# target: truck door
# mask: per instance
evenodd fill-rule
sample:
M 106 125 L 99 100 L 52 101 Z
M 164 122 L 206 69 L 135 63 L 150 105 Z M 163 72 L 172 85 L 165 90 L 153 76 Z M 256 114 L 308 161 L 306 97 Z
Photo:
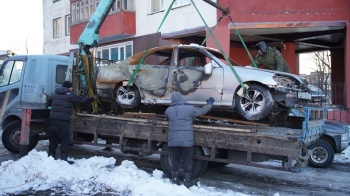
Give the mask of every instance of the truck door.
M 2 115 L 5 109 L 6 108 L 10 108 L 12 107 L 19 108 L 20 106 L 21 89 L 23 80 L 22 81 L 24 71 L 24 67 L 26 62 L 26 57 L 11 57 L 13 58 L 8 58 L 3 64 L 1 67 L 0 72 L 0 99 L 1 109 L 1 113 Z

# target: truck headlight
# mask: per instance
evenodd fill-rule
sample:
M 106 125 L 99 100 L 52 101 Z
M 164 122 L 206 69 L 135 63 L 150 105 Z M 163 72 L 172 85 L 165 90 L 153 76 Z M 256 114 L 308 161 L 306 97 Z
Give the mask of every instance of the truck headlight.
M 344 133 L 346 134 L 341 134 L 341 141 L 343 142 L 344 141 L 348 141 L 349 137 L 349 133 Z

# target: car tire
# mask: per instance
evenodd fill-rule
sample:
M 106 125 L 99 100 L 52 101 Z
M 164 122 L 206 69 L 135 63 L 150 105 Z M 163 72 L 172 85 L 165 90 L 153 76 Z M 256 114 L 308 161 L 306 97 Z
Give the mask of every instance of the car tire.
M 309 160 L 309 165 L 316 168 L 322 168 L 326 167 L 333 162 L 334 156 L 334 151 L 331 145 L 328 142 L 321 140 L 316 141 L 316 142 L 309 146 L 310 151 L 311 149 L 311 154 Z
M 199 175 L 204 172 L 207 168 L 208 164 L 208 161 L 201 160 L 197 159 L 193 159 L 192 164 L 192 178 L 193 178 Z M 160 159 L 161 164 L 163 169 L 163 171 L 167 177 L 171 178 L 172 166 L 171 156 L 169 155 L 167 155 L 161 154 Z M 201 147 L 197 146 L 193 146 L 193 155 L 197 155 L 202 156 L 204 155 L 204 153 Z M 166 151 L 170 152 L 170 148 L 166 145 L 168 144 L 164 144 L 162 148 L 162 151 Z M 183 172 L 182 167 L 181 168 L 182 162 L 180 165 L 180 170 L 181 174 Z
M 140 93 L 137 87 L 136 86 L 132 86 L 126 87 L 121 84 L 119 84 L 115 90 L 115 95 L 114 93 L 115 99 L 115 100 L 117 103 L 119 105 L 126 108 L 133 108 L 137 107 L 140 103 L 141 99 Z
M 20 145 L 21 125 L 21 121 L 15 121 L 10 123 L 3 129 L 2 138 L 2 142 L 5 148 L 9 151 L 15 154 L 19 154 L 21 145 Z M 39 140 L 39 135 L 32 135 L 29 140 L 28 151 L 30 151 L 35 148 Z
M 267 116 L 272 111 L 273 107 L 273 102 L 274 102 L 271 94 L 268 89 L 260 85 L 255 84 L 251 84 L 247 90 L 248 91 L 247 95 L 243 96 L 236 95 L 235 101 L 236 105 L 236 108 L 239 114 L 248 120 L 261 120 Z

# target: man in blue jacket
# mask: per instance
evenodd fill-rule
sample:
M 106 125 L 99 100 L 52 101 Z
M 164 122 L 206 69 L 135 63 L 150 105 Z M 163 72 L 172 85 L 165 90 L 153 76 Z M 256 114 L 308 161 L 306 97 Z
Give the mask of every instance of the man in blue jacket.
M 192 160 L 194 140 L 193 129 L 193 117 L 196 117 L 204 115 L 211 110 L 213 104 L 215 100 L 211 96 L 207 101 L 207 105 L 200 108 L 191 105 L 187 105 L 187 102 L 184 98 L 180 92 L 174 92 L 171 96 L 171 105 L 166 109 L 165 114 L 169 121 L 168 140 L 168 146 L 170 147 L 172 163 L 172 182 L 179 185 L 179 165 L 182 157 L 184 173 L 184 184 L 188 189 L 192 184 L 191 180 L 192 164 Z
M 67 161 L 68 163 L 73 164 L 73 161 L 68 161 L 67 159 L 69 147 L 70 137 L 70 120 L 73 109 L 73 105 L 76 103 L 88 103 L 94 100 L 94 97 L 83 97 L 76 95 L 73 91 L 73 84 L 69 81 L 64 81 L 62 86 L 58 87 L 53 94 L 49 98 L 48 103 L 51 107 L 49 121 L 49 150 L 48 155 L 55 158 L 55 154 L 59 143 L 61 144 L 61 160 Z

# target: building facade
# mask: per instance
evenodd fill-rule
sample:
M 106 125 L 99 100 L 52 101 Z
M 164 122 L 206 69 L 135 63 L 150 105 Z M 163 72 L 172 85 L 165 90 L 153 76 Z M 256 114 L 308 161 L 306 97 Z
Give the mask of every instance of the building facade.
M 70 0 L 43 0 L 43 9 L 44 39 L 43 54 L 68 54 L 71 49 L 77 48 L 77 45 L 70 44 L 70 29 L 71 23 L 70 4 Z

